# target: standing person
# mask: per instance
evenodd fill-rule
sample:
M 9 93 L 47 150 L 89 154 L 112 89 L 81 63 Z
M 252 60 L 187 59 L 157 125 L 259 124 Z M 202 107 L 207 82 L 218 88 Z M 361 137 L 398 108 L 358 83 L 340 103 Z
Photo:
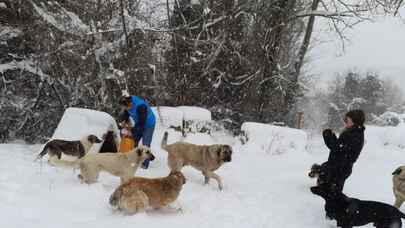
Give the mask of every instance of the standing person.
M 134 120 L 135 124 L 131 131 L 132 132 L 132 136 L 135 142 L 135 148 L 142 138 L 142 144 L 150 148 L 153 136 L 156 120 L 155 116 L 152 110 L 147 102 L 139 97 L 135 96 L 123 96 L 120 101 L 120 105 L 124 108 L 124 113 L 120 116 L 120 121 L 129 122 L 129 116 Z M 148 168 L 150 160 L 146 159 L 142 166 L 145 170 Z
M 330 149 L 330 153 L 327 162 L 322 165 L 326 170 L 326 182 L 329 183 L 332 188 L 337 191 L 342 192 L 346 179 L 351 175 L 353 166 L 359 156 L 364 144 L 364 133 L 365 129 L 364 125 L 365 119 L 365 113 L 361 110 L 351 110 L 345 114 L 344 120 L 345 128 L 338 139 L 331 129 L 327 129 L 323 131 L 323 136 L 326 146 Z

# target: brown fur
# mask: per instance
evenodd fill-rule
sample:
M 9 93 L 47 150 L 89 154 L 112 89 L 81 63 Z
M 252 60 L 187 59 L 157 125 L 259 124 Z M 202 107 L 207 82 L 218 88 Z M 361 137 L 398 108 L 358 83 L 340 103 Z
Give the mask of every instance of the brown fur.
M 126 153 L 107 153 L 89 154 L 81 159 L 80 159 L 78 163 L 80 170 L 79 178 L 83 181 L 88 184 L 95 183 L 97 180 L 100 172 L 104 171 L 121 178 L 121 184 L 133 177 L 136 171 L 142 162 L 146 159 L 154 160 L 154 157 L 149 148 L 145 147 L 136 147 L 133 151 Z
M 166 206 L 175 201 L 178 197 L 182 188 L 186 181 L 185 178 L 181 172 L 171 172 L 167 177 L 150 179 L 149 178 L 135 177 L 126 182 L 118 187 L 110 197 L 109 204 L 121 211 L 131 214 L 143 211 L 148 208 L 158 209 Z
M 179 171 L 185 166 L 191 166 L 198 170 L 202 172 L 202 173 L 205 178 L 205 184 L 209 183 L 209 178 L 214 178 L 218 183 L 218 187 L 221 191 L 223 188 L 221 177 L 213 172 L 221 167 L 225 162 L 230 162 L 232 154 L 232 147 L 228 145 L 222 145 L 218 144 L 212 145 L 197 145 L 189 143 L 181 142 L 177 142 L 173 144 L 167 145 L 168 134 L 166 131 L 162 141 L 161 147 L 168 152 L 168 164 L 169 168 L 173 171 Z
M 399 166 L 393 173 L 393 192 L 395 197 L 395 201 L 394 206 L 398 208 L 400 208 L 402 204 L 405 200 L 405 166 Z

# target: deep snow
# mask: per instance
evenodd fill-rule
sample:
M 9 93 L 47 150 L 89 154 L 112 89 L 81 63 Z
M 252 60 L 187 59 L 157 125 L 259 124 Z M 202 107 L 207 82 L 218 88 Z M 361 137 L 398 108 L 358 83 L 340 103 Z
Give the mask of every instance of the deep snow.
M 307 171 L 312 163 L 325 161 L 328 152 L 319 135 L 308 134 L 306 149 L 298 150 L 287 150 L 283 153 L 274 155 L 269 153 L 260 146 L 242 145 L 239 140 L 223 133 L 217 133 L 213 137 L 201 134 L 190 135 L 184 140 L 200 144 L 231 143 L 234 149 L 233 162 L 224 165 L 217 173 L 223 177 L 224 190 L 219 192 L 215 181 L 204 187 L 202 175 L 192 168 L 184 168 L 184 172 L 187 182 L 173 207 L 182 207 L 182 213 L 170 208 L 152 211 L 131 216 L 126 216 L 113 211 L 108 204 L 108 198 L 119 183 L 119 179 L 108 174 L 101 175 L 98 183 L 91 185 L 81 184 L 76 177 L 77 173 L 70 169 L 51 167 L 45 162 L 32 162 L 42 145 L 0 144 L 0 212 L 2 216 L 0 227 L 60 227 L 99 227 L 194 227 L 259 227 L 314 228 L 335 227 L 334 222 L 325 221 L 323 209 L 323 200 L 309 193 L 309 188 L 315 182 L 307 177 Z M 393 203 L 391 172 L 398 166 L 404 163 L 404 151 L 395 145 L 385 145 L 380 135 L 387 134 L 387 129 L 368 127 L 366 131 L 366 144 L 345 187 L 345 192 L 350 196 Z M 152 177 L 164 176 L 169 172 L 166 163 L 166 152 L 160 149 L 159 145 L 164 129 L 156 129 L 152 149 L 157 158 L 148 170 L 138 170 L 136 175 Z M 169 143 L 180 140 L 180 134 L 169 129 Z

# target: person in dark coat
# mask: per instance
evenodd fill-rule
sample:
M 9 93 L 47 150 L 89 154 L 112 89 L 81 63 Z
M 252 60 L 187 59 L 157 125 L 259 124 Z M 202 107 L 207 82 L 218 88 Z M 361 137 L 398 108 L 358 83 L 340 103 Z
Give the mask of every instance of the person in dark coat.
M 323 131 L 323 138 L 326 145 L 330 150 L 329 156 L 327 161 L 321 165 L 320 183 L 329 188 L 331 192 L 342 192 L 344 187 L 345 182 L 352 172 L 353 165 L 357 160 L 360 154 L 364 144 L 364 133 L 365 129 L 364 125 L 365 119 L 365 113 L 361 110 L 352 110 L 345 114 L 344 122 L 345 124 L 345 128 L 338 138 L 330 128 Z M 328 218 L 333 218 L 333 216 L 325 205 L 326 214 Z
M 135 125 L 132 129 L 132 135 L 134 139 L 135 143 L 135 147 L 137 147 L 141 139 L 143 145 L 150 148 L 153 136 L 156 120 L 155 116 L 149 104 L 144 100 L 139 97 L 135 96 L 123 96 L 120 101 L 120 105 L 124 108 L 124 112 L 120 116 L 120 122 L 129 122 L 129 116 L 135 121 Z M 142 167 L 146 169 L 148 168 L 150 160 L 146 159 L 143 164 Z
M 332 188 L 337 191 L 342 192 L 346 179 L 351 175 L 353 166 L 360 154 L 364 144 L 364 133 L 365 129 L 364 125 L 365 119 L 365 113 L 361 110 L 352 110 L 345 114 L 344 120 L 345 124 L 345 128 L 338 138 L 336 136 L 330 128 L 323 131 L 323 138 L 326 145 L 330 150 L 329 156 L 327 162 L 321 165 L 325 168 L 326 176 L 326 182 L 330 184 Z

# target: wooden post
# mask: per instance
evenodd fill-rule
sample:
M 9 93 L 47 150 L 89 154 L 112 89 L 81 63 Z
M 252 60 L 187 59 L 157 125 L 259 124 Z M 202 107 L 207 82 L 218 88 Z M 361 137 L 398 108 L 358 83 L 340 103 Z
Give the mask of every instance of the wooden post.
M 297 128 L 300 129 L 302 129 L 304 124 L 304 112 L 300 111 L 302 112 L 298 112 L 297 124 Z

